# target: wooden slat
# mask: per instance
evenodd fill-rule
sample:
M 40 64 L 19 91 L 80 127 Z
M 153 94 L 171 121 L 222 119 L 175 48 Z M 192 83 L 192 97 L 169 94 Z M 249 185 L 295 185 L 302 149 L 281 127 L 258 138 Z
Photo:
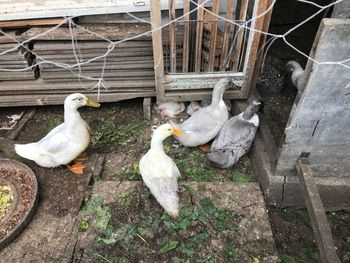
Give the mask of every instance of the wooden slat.
M 245 95 L 246 98 L 248 98 L 250 93 L 251 86 L 255 63 L 257 59 L 257 55 L 260 39 L 261 32 L 257 32 L 258 31 L 261 31 L 264 25 L 264 15 L 255 20 L 252 26 L 257 30 L 256 32 L 252 31 L 251 31 L 248 39 L 247 54 L 245 58 L 243 71 L 245 78 L 242 91 Z M 253 16 L 256 17 L 265 12 L 269 0 L 260 0 L 257 2 L 255 2 Z
M 152 1 L 152 3 L 150 6 L 150 11 L 152 27 L 152 40 L 153 48 L 154 64 L 154 68 L 156 87 L 156 91 L 157 101 L 160 102 L 164 97 L 164 72 L 163 49 L 162 37 L 161 20 L 161 16 L 160 1 Z
M 206 89 L 208 90 L 204 90 L 198 91 L 200 90 L 190 91 L 185 91 L 187 92 L 181 91 L 170 91 L 166 93 L 165 100 L 170 101 L 185 101 L 202 100 L 206 98 L 210 99 L 212 94 L 212 89 Z M 224 95 L 224 99 L 243 99 L 242 93 L 239 91 L 226 91 Z
M 63 104 L 64 100 L 69 93 L 65 94 L 57 95 L 38 95 L 30 96 L 32 95 L 18 96 L 0 96 L 0 107 L 19 106 L 35 106 L 52 105 L 56 105 Z M 99 102 L 115 102 L 117 101 L 131 99 L 139 97 L 151 97 L 155 96 L 155 91 L 150 92 L 120 93 L 109 93 L 107 94 L 101 93 L 99 98 Z M 92 91 L 80 90 L 87 96 L 93 98 L 97 98 L 97 90 Z
M 184 0 L 183 3 L 183 11 L 185 15 L 184 16 L 184 32 L 183 51 L 183 62 L 182 71 L 185 73 L 187 73 L 189 68 L 189 38 L 190 26 L 189 17 L 190 5 L 190 1 L 188 0 Z
M 67 24 L 67 20 L 66 23 L 64 18 L 53 18 L 51 19 L 38 19 L 24 20 L 4 21 L 0 21 L 0 27 L 3 28 L 18 28 L 25 27 L 38 26 L 57 25 L 63 23 L 63 24 Z
M 210 38 L 209 57 L 208 70 L 209 72 L 213 72 L 214 70 L 215 58 L 217 39 L 217 35 L 218 25 L 216 21 L 217 19 L 218 18 L 213 15 L 211 15 L 212 18 L 210 24 L 211 22 Z M 220 0 L 213 0 L 213 3 L 212 12 L 217 15 L 219 14 Z
M 203 25 L 204 11 L 204 7 L 199 7 L 199 9 L 197 11 L 197 19 L 196 36 L 195 55 L 195 72 L 200 72 L 201 68 L 201 57 L 202 47 L 203 29 Z M 204 1 L 205 0 L 198 0 L 198 5 L 201 5 Z
M 176 40 L 175 27 L 175 23 L 176 22 L 170 23 L 176 19 L 175 6 L 175 0 L 168 0 L 169 6 L 169 23 L 170 21 L 169 30 L 169 36 L 170 56 L 170 71 L 171 73 L 175 73 L 176 71 Z
M 225 22 L 225 29 L 224 34 L 222 51 L 221 58 L 221 65 L 220 70 L 225 70 L 224 61 L 225 61 L 228 54 L 228 52 L 230 37 L 232 33 L 232 29 L 233 27 L 231 23 L 227 22 Z M 226 19 L 231 20 L 233 20 L 234 16 L 234 14 L 235 0 L 227 0 Z
M 298 159 L 296 164 L 298 177 L 300 182 L 301 189 L 304 197 L 305 202 L 308 212 L 315 237 L 319 250 L 320 255 L 320 259 L 322 263 L 342 263 L 336 253 L 334 242 L 333 241 L 331 229 L 327 219 L 322 201 L 318 190 L 316 185 L 310 168 L 308 159 L 309 153 L 302 153 Z
M 236 41 L 232 55 L 232 69 L 234 70 L 238 70 L 239 60 L 240 62 L 240 57 L 242 52 L 242 48 L 243 38 L 246 30 L 242 27 L 241 27 L 237 30 L 236 35 Z M 246 20 L 248 7 L 249 0 L 242 0 L 241 5 L 239 20 L 241 20 L 243 24 L 245 20 Z M 255 4 L 257 2 L 264 2 L 267 0 L 255 0 Z

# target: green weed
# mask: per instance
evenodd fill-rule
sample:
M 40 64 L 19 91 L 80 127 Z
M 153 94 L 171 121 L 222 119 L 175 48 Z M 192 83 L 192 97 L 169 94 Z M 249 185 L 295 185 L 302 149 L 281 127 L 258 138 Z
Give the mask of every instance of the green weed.
M 107 208 L 105 208 L 103 199 L 101 196 L 95 195 L 91 197 L 91 198 L 84 206 L 79 213 L 83 216 L 88 217 L 92 217 L 93 219 L 93 223 L 94 227 L 101 231 L 105 231 L 107 227 L 109 221 L 111 217 L 111 215 Z

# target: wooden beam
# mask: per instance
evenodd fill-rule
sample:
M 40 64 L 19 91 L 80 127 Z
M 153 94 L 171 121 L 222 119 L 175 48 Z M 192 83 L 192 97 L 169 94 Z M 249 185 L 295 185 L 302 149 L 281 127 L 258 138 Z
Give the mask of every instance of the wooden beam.
M 189 0 L 185 0 L 183 1 L 184 23 L 184 31 L 183 50 L 183 62 L 182 71 L 185 73 L 187 73 L 189 68 L 189 44 L 190 35 L 189 37 L 190 27 L 189 20 L 190 2 Z
M 225 22 L 225 29 L 224 34 L 222 51 L 221 58 L 221 65 L 220 70 L 224 70 L 223 71 L 227 68 L 223 65 L 228 53 L 229 44 L 233 26 L 232 25 L 231 23 L 227 22 Z M 226 17 L 227 20 L 233 20 L 234 16 L 234 12 L 235 2 L 234 0 L 227 0 L 227 4 Z
M 314 178 L 310 169 L 309 162 L 308 158 L 310 153 L 303 152 L 299 157 L 296 164 L 297 172 L 300 183 L 301 188 L 310 219 L 313 230 L 319 250 L 321 262 L 324 263 L 342 263 L 336 253 L 335 246 L 333 241 L 331 229 L 328 223 L 324 208 L 317 187 L 315 183 Z
M 203 31 L 203 27 L 204 9 L 204 5 L 203 7 L 199 7 L 199 8 L 197 11 L 197 19 L 196 36 L 195 55 L 195 72 L 200 72 L 201 70 L 201 59 L 202 47 Z M 203 4 L 204 0 L 198 0 L 198 5 L 199 5 Z
M 31 108 L 33 109 L 26 110 L 24 114 L 17 124 L 15 126 L 8 136 L 7 138 L 10 140 L 14 140 L 19 136 L 21 131 L 25 125 L 26 125 L 28 121 L 34 117 L 36 110 L 35 108 Z
M 156 0 L 152 0 L 150 6 L 150 11 L 152 27 L 152 42 L 153 46 L 154 66 L 155 77 L 156 87 L 156 91 L 157 101 L 160 102 L 164 99 L 164 72 L 163 49 L 162 37 L 161 22 L 161 16 L 160 1 Z
M 63 23 L 63 24 L 67 24 L 69 22 L 62 18 L 53 18 L 51 19 L 37 19 L 25 20 L 5 21 L 0 21 L 0 28 L 18 28 L 27 27 L 38 26 L 57 25 Z
M 242 48 L 243 40 L 245 33 L 245 28 L 241 27 L 239 27 L 236 32 L 237 36 L 234 49 L 232 56 L 232 69 L 238 71 L 238 69 L 240 58 L 242 52 Z M 241 4 L 239 20 L 240 20 L 242 24 L 242 26 L 245 21 L 247 16 L 248 6 L 249 1 L 247 0 L 242 0 Z M 255 4 L 257 2 L 261 2 L 264 0 L 255 0 Z
M 214 70 L 216 48 L 217 36 L 218 26 L 217 17 L 211 14 L 212 19 L 211 20 L 210 40 L 209 55 L 208 71 L 211 72 L 215 71 Z M 220 4 L 220 0 L 213 0 L 213 4 L 212 11 L 215 15 L 218 15 L 219 13 Z
M 169 23 L 170 21 L 169 30 L 169 36 L 170 56 L 170 71 L 171 73 L 175 73 L 176 71 L 176 41 L 175 26 L 175 22 L 172 22 L 176 19 L 175 6 L 175 0 L 168 0 L 169 6 Z
M 260 38 L 261 33 L 259 31 L 261 31 L 263 27 L 264 23 L 264 16 L 257 18 L 252 24 L 252 28 L 258 31 L 252 31 L 250 31 L 246 53 L 246 57 L 245 55 L 243 72 L 245 79 L 243 85 L 242 90 L 246 98 L 248 98 L 250 94 L 251 85 L 254 69 L 255 63 L 257 58 L 257 54 L 259 46 Z M 255 2 L 253 17 L 256 17 L 266 11 L 266 7 L 269 0 L 259 0 Z
M 143 103 L 143 108 L 144 118 L 148 120 L 151 120 L 151 111 L 152 105 L 151 98 L 144 98 Z

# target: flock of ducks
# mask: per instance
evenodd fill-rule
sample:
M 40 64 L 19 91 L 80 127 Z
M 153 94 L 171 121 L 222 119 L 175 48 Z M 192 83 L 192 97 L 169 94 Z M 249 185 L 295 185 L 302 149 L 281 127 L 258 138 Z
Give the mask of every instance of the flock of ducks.
M 209 151 L 207 151 L 207 158 L 215 167 L 226 168 L 233 166 L 249 149 L 254 139 L 259 123 L 259 118 L 257 114 L 262 106 L 260 102 L 255 100 L 249 105 L 245 111 L 229 119 L 229 112 L 223 100 L 223 93 L 234 84 L 230 80 L 226 78 L 218 80 L 213 90 L 211 104 L 204 106 L 192 102 L 188 110 L 191 116 L 182 123 L 169 122 L 160 126 L 153 132 L 150 150 L 140 159 L 139 168 L 144 182 L 158 202 L 171 217 L 176 218 L 179 214 L 178 178 L 180 177 L 180 172 L 174 161 L 165 153 L 163 146 L 163 140 L 172 135 L 184 146 L 193 147 L 200 146 L 214 140 Z M 68 169 L 77 174 L 82 174 L 84 167 L 83 162 L 87 157 L 81 155 L 86 149 L 90 141 L 90 131 L 88 125 L 80 116 L 78 109 L 83 106 L 100 107 L 99 103 L 92 101 L 82 94 L 76 93 L 68 96 L 64 103 L 64 122 L 49 132 L 44 138 L 37 142 L 26 144 L 16 144 L 15 149 L 18 155 L 35 162 L 42 167 L 57 167 L 61 165 L 66 165 Z M 159 107 L 160 115 L 172 117 L 185 110 L 185 106 L 177 103 L 168 103 L 166 107 Z

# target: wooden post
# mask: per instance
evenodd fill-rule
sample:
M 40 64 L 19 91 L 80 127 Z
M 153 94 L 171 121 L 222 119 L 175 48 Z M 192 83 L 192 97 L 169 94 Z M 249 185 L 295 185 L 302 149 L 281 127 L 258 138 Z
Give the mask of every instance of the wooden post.
M 201 68 L 201 58 L 202 48 L 203 28 L 203 22 L 204 12 L 204 8 L 202 5 L 197 11 L 197 25 L 196 34 L 195 59 L 195 72 L 200 72 Z M 198 5 L 201 5 L 204 1 L 205 0 L 198 0 Z
M 234 70 L 238 70 L 239 63 L 242 50 L 243 39 L 245 34 L 245 28 L 241 27 L 239 27 L 236 32 L 237 36 L 235 44 L 233 53 L 232 54 L 232 62 L 233 64 L 232 69 Z M 248 3 L 250 1 L 246 0 L 242 0 L 241 4 L 240 13 L 239 19 L 242 24 L 245 23 L 246 17 L 247 17 Z M 258 1 L 260 0 L 255 0 Z
M 223 64 L 228 54 L 229 42 L 232 31 L 232 24 L 228 22 L 226 22 L 225 25 L 225 30 L 224 34 L 222 51 L 221 58 L 221 66 L 220 70 L 221 70 L 225 71 L 226 67 Z M 227 0 L 227 4 L 226 19 L 229 20 L 233 20 L 233 16 L 235 3 L 234 0 Z
M 157 101 L 160 102 L 164 97 L 164 71 L 163 48 L 162 40 L 161 21 L 161 15 L 160 0 L 151 0 L 150 9 L 151 20 L 152 28 L 152 41 L 153 47 L 154 67 L 156 87 L 156 93 Z
M 182 69 L 183 73 L 187 73 L 188 72 L 189 64 L 189 34 L 190 30 L 189 19 L 190 4 L 189 0 L 184 0 L 183 3 L 183 11 L 185 16 L 184 17 L 184 31 L 183 50 L 183 64 Z
M 328 223 L 324 208 L 316 185 L 311 171 L 309 165 L 308 157 L 310 153 L 303 152 L 299 157 L 296 164 L 297 172 L 305 202 L 311 222 L 313 230 L 319 250 L 321 262 L 324 263 L 342 263 L 336 253 L 335 248 L 333 241 L 331 229 Z
M 217 32 L 219 19 L 216 16 L 212 15 L 211 16 L 211 22 L 210 20 L 211 25 L 210 40 L 209 57 L 208 70 L 209 72 L 213 72 L 214 70 L 214 66 L 216 50 Z M 212 12 L 217 15 L 219 14 L 220 1 L 218 0 L 214 0 L 213 3 L 213 7 Z
M 175 26 L 175 22 L 172 21 L 174 21 L 176 17 L 175 8 L 175 1 L 173 0 L 168 0 L 169 6 L 169 23 L 170 21 L 169 30 L 169 35 L 170 55 L 170 71 L 171 73 L 175 73 L 176 71 L 176 39 Z
M 144 118 L 148 120 L 151 120 L 151 111 L 152 105 L 151 98 L 144 98 L 143 103 L 143 108 Z
M 244 61 L 244 65 L 243 72 L 245 77 L 242 88 L 242 92 L 244 97 L 248 98 L 250 93 L 251 83 L 254 70 L 255 63 L 257 56 L 261 32 L 256 32 L 262 30 L 264 22 L 264 15 L 255 20 L 252 24 L 252 28 L 256 30 L 258 31 L 253 31 L 251 29 L 248 40 L 248 45 L 246 53 L 247 54 Z M 267 3 L 270 0 L 256 0 L 254 8 L 253 17 L 256 17 L 263 13 L 266 9 Z

